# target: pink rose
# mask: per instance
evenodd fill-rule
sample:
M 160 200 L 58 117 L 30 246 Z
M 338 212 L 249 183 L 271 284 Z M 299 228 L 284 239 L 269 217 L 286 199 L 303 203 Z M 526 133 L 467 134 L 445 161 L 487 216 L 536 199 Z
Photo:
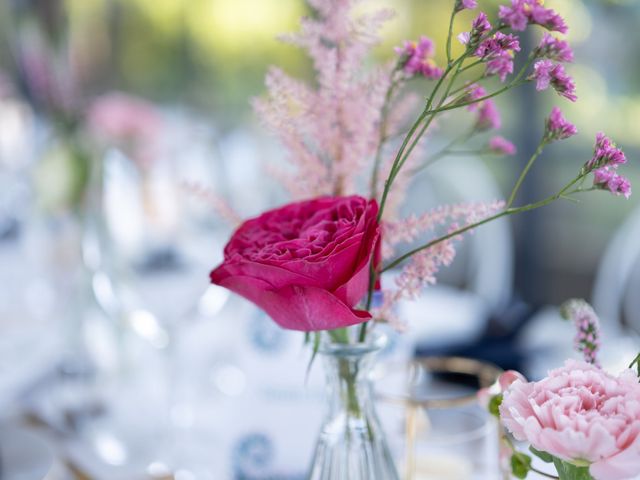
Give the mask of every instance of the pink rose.
M 380 230 L 377 220 L 378 204 L 358 196 L 345 197 L 326 197 L 290 204 L 264 213 L 258 217 L 247 221 L 237 229 L 225 248 L 224 262 L 211 273 L 211 281 L 215 284 L 228 288 L 256 304 L 283 328 L 305 331 L 327 330 L 361 323 L 372 318 L 368 312 L 354 309 L 368 290 L 370 261 L 377 248 Z
M 628 479 L 640 474 L 640 385 L 634 372 L 628 369 L 617 378 L 588 363 L 568 359 L 564 367 L 551 371 L 548 377 L 538 382 L 526 383 L 517 379 L 505 393 L 500 412 L 503 423 L 519 441 L 527 441 L 537 449 L 548 453 L 568 462 L 588 463 L 590 474 L 597 480 L 617 480 Z

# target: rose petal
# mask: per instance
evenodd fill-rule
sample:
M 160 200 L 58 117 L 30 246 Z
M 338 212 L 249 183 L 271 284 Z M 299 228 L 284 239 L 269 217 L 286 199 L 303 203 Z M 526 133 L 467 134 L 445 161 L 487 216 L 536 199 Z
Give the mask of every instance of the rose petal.
M 266 282 L 257 278 L 242 276 L 234 276 L 221 279 L 219 285 L 229 289 L 249 300 L 261 308 L 277 323 L 283 328 L 302 331 L 314 331 L 334 329 L 358 324 L 370 319 L 371 315 L 367 312 L 352 309 L 339 300 L 336 296 L 323 289 L 311 286 L 292 285 L 281 288 L 274 288 Z

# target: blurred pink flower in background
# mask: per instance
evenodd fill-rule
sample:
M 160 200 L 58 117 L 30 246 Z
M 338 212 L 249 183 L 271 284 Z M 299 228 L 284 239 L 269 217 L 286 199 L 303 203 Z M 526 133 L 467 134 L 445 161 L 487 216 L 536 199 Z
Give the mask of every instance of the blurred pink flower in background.
M 163 128 L 163 119 L 161 113 L 155 105 L 143 99 L 127 94 L 119 92 L 112 92 L 97 98 L 90 106 L 87 113 L 87 120 L 90 131 L 100 141 L 110 146 L 121 148 L 137 162 L 143 166 L 149 166 L 157 152 L 157 147 Z
M 517 440 L 529 442 L 533 447 L 568 462 L 587 463 L 591 474 L 596 480 L 619 480 L 631 478 L 640 473 L 640 386 L 637 375 L 630 369 L 616 377 L 593 365 L 582 361 L 568 360 L 564 366 L 550 372 L 548 377 L 538 382 L 527 383 L 517 379 L 505 393 L 500 412 L 503 423 Z
M 495 136 L 489 140 L 489 147 L 491 151 L 496 154 L 503 155 L 514 155 L 516 152 L 516 148 L 514 144 L 508 140 L 503 137 L 499 136 Z

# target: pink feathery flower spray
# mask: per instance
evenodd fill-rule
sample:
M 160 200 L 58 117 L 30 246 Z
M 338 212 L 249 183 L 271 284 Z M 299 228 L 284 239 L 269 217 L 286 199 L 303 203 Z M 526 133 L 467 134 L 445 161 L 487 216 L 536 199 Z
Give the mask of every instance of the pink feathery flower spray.
M 572 50 L 567 41 L 561 40 L 548 33 L 544 33 L 543 37 L 535 52 L 536 56 L 540 58 L 545 58 L 561 62 L 572 62 L 574 59 L 574 55 Z
M 383 249 L 387 257 L 393 249 L 393 245 L 412 242 L 423 232 L 430 232 L 443 229 L 450 233 L 466 225 L 470 225 L 489 217 L 502 210 L 506 204 L 502 201 L 496 201 L 489 203 L 476 203 L 442 206 L 419 216 L 413 215 L 406 219 L 393 222 L 386 222 L 383 226 L 383 240 L 386 245 Z M 398 320 L 394 317 L 393 308 L 399 300 L 416 298 L 425 286 L 436 284 L 436 275 L 441 268 L 450 265 L 455 258 L 455 242 L 461 239 L 460 234 L 420 252 L 411 258 L 396 281 L 396 289 L 383 291 L 384 300 L 382 305 L 374 311 L 373 316 L 377 319 L 382 319 L 398 325 Z
M 558 107 L 553 107 L 550 115 L 546 121 L 546 129 L 545 136 L 549 141 L 556 140 L 566 139 L 577 134 L 577 127 L 565 119 L 561 111 Z
M 514 155 L 516 152 L 516 148 L 514 144 L 508 140 L 503 137 L 499 136 L 495 136 L 489 140 L 489 148 L 492 153 L 499 155 Z
M 575 84 L 573 80 L 566 72 L 563 65 L 559 64 L 555 64 L 549 60 L 540 60 L 534 64 L 534 74 L 529 78 L 536 81 L 536 89 L 539 91 L 545 90 L 551 85 L 559 95 L 563 96 L 571 101 L 575 102 L 577 99 Z
M 595 311 L 588 303 L 583 300 L 577 299 L 567 300 L 559 309 L 563 318 L 572 322 L 576 329 L 576 334 L 574 340 L 574 347 L 578 352 L 582 353 L 586 362 L 596 365 L 598 365 L 597 354 L 600 347 L 600 326 L 599 319 Z
M 404 72 L 410 76 L 421 75 L 429 79 L 436 79 L 443 75 L 443 70 L 436 65 L 434 58 L 434 42 L 430 39 L 423 36 L 418 42 L 406 41 L 403 47 L 396 48 L 396 51 L 402 58 Z

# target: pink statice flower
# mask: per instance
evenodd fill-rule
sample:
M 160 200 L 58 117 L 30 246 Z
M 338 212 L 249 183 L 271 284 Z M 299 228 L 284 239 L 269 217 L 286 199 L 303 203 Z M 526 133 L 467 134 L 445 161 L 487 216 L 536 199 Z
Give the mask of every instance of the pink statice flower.
M 485 131 L 493 129 L 499 129 L 501 126 L 501 119 L 500 114 L 493 100 L 489 99 L 484 101 L 483 101 L 478 111 L 478 115 L 475 126 L 478 131 Z
M 559 39 L 545 32 L 542 39 L 535 52 L 537 57 L 551 59 L 560 62 L 572 62 L 574 59 L 573 51 L 567 41 Z
M 610 167 L 603 167 L 594 171 L 594 186 L 609 191 L 615 195 L 621 195 L 628 199 L 632 193 L 631 183 L 627 178 L 617 173 L 616 170 Z
M 491 25 L 486 14 L 481 11 L 472 23 L 472 28 L 470 32 L 464 32 L 458 35 L 458 40 L 464 45 L 476 45 L 480 40 L 485 33 L 491 30 Z
M 498 31 L 494 36 L 483 41 L 478 47 L 474 55 L 480 58 L 484 59 L 503 54 L 506 51 L 520 51 L 520 44 L 517 36 L 510 34 L 506 35 Z
M 574 102 L 577 100 L 575 84 L 571 76 L 566 73 L 563 65 L 555 63 L 546 59 L 535 62 L 533 75 L 529 78 L 536 81 L 536 89 L 539 91 L 546 90 L 550 85 L 560 95 Z
M 640 384 L 636 375 L 632 370 L 626 370 L 618 376 L 614 376 L 595 366 L 581 361 L 567 360 L 563 367 L 551 371 L 547 377 L 538 382 L 527 383 L 517 379 L 503 395 L 503 400 L 499 409 L 502 422 L 518 441 L 526 441 L 538 450 L 548 453 L 564 461 L 582 465 L 589 464 L 589 473 L 596 480 L 620 480 L 633 478 L 640 473 Z
M 561 111 L 558 107 L 553 107 L 550 115 L 546 121 L 546 130 L 545 134 L 548 141 L 566 139 L 577 134 L 577 127 L 565 119 Z
M 396 48 L 396 52 L 401 56 L 405 73 L 410 76 L 421 75 L 429 79 L 436 79 L 443 75 L 443 70 L 435 64 L 434 55 L 434 42 L 430 39 L 424 36 L 417 42 L 413 42 L 409 41 L 405 42 L 404 46 Z
M 497 75 L 501 82 L 505 82 L 508 75 L 512 74 L 514 69 L 513 58 L 513 54 L 509 52 L 503 52 L 503 53 L 489 60 L 486 65 L 486 75 L 489 76 Z
M 627 159 L 623 151 L 616 146 L 604 133 L 598 133 L 596 139 L 593 157 L 584 165 L 583 170 L 584 173 L 594 172 L 594 186 L 603 190 L 607 190 L 616 195 L 621 195 L 628 199 L 631 195 L 631 184 L 629 180 L 616 172 L 619 166 L 627 163 Z
M 556 31 L 562 33 L 566 33 L 568 28 L 563 18 L 552 9 L 548 9 L 543 6 L 543 0 L 511 0 L 511 6 L 505 6 L 503 5 L 499 7 L 499 17 L 504 24 L 517 31 L 524 31 L 529 24 L 538 24 L 552 31 Z
M 495 136 L 489 140 L 489 148 L 492 153 L 500 155 L 514 155 L 516 152 L 516 148 L 514 144 L 508 140 L 503 137 L 499 136 Z
M 574 325 L 576 329 L 576 335 L 574 339 L 574 347 L 577 351 L 582 353 L 585 361 L 591 364 L 598 365 L 597 354 L 600 347 L 600 324 L 599 319 L 595 311 L 586 301 L 578 299 L 573 299 L 565 302 L 560 308 L 561 315 L 567 320 L 571 321 Z
M 562 33 L 567 33 L 568 28 L 563 18 L 553 10 L 543 7 L 543 0 L 529 0 L 530 8 L 525 8 L 528 12 L 529 21 L 530 23 L 539 25 L 551 31 Z
M 617 148 L 616 144 L 603 133 L 599 132 L 596 137 L 596 141 L 594 149 L 594 154 L 591 160 L 587 164 L 587 169 L 601 168 L 599 167 L 610 166 L 616 168 L 620 165 L 627 164 L 627 157 L 621 149 Z
M 519 39 L 512 34 L 506 35 L 498 31 L 493 37 L 488 38 L 481 42 L 473 55 L 486 61 L 486 76 L 497 75 L 503 83 L 509 74 L 513 73 L 513 62 L 514 52 L 520 51 Z
M 475 9 L 477 6 L 477 0 L 456 0 L 455 10 L 457 11 L 461 11 L 467 9 Z
M 473 112 L 478 110 L 481 106 L 481 102 L 476 101 L 480 99 L 487 95 L 485 88 L 481 85 L 476 83 L 471 85 L 467 89 L 466 95 L 460 100 L 464 103 L 471 102 L 477 102 L 471 104 L 467 106 L 467 110 Z

